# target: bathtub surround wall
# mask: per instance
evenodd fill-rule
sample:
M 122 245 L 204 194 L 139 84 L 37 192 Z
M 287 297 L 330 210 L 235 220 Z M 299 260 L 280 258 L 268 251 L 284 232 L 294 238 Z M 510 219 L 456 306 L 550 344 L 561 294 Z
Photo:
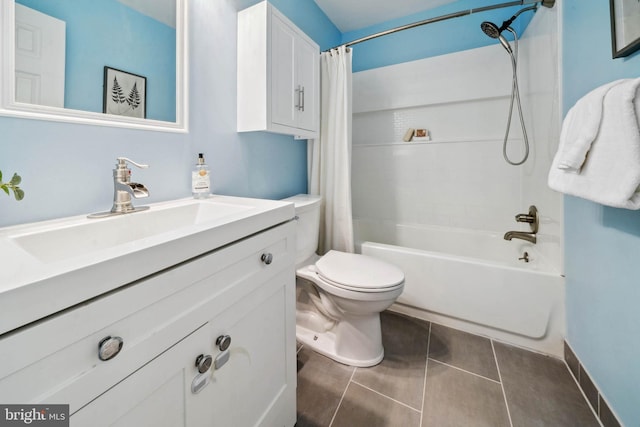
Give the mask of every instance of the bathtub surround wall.
M 603 206 L 580 198 L 565 196 L 565 224 L 567 297 L 567 340 L 575 354 L 612 411 L 623 425 L 636 426 L 640 424 L 640 366 L 637 361 L 640 350 L 640 311 L 638 307 L 640 300 L 640 289 L 638 277 L 638 254 L 640 250 L 640 212 Z M 563 0 L 563 110 L 565 114 L 582 96 L 601 85 L 620 78 L 640 77 L 640 53 L 621 59 L 612 59 L 608 2 L 586 2 L 579 0 Z
M 557 41 L 557 19 L 555 11 L 544 8 L 538 12 L 520 45 L 521 69 L 520 82 L 531 146 L 531 159 L 521 167 L 509 166 L 502 157 L 502 145 L 511 90 L 511 67 L 508 56 L 500 44 L 354 73 L 353 197 L 354 201 L 354 217 L 394 224 L 431 225 L 481 230 L 499 233 L 526 228 L 514 221 L 515 214 L 527 211 L 529 204 L 538 205 L 542 218 L 538 249 L 560 272 L 562 267 L 561 228 L 562 209 L 561 196 L 547 188 L 545 175 L 556 147 L 559 130 L 557 51 L 548 47 Z M 519 158 L 524 147 L 520 127 L 513 123 L 507 149 L 512 158 Z M 428 128 L 432 139 L 428 142 L 403 142 L 402 138 L 408 128 Z M 356 236 L 356 240 L 366 240 L 366 236 Z
M 112 170 L 117 156 L 124 156 L 151 165 L 148 170 L 133 170 L 133 179 L 148 186 L 151 196 L 143 201 L 149 203 L 189 196 L 192 162 L 199 152 L 204 153 L 211 168 L 213 193 L 277 199 L 306 191 L 306 144 L 291 137 L 262 133 L 236 134 L 236 12 L 258 1 L 220 0 L 213 1 L 195 0 L 188 2 L 190 95 L 189 99 L 190 133 L 181 134 L 92 126 L 0 117 L 0 170 L 18 172 L 22 177 L 26 198 L 18 203 L 6 198 L 0 202 L 0 227 L 9 225 L 106 210 L 111 206 L 113 190 Z M 312 0 L 273 0 L 273 4 L 326 49 L 339 43 L 341 34 Z
M 501 153 L 501 141 L 508 105 L 507 99 L 511 86 L 510 67 L 502 47 L 496 45 L 355 73 L 354 78 L 353 192 L 355 217 L 402 224 L 421 224 L 501 231 L 506 231 L 514 225 L 512 218 L 521 208 L 519 170 L 504 163 Z M 403 142 L 402 138 L 408 128 L 427 128 L 432 138 L 430 142 Z M 522 140 L 516 136 L 511 146 L 519 151 Z
M 532 142 L 529 160 L 521 166 L 521 191 L 523 203 L 535 204 L 540 213 L 540 233 L 536 248 L 562 272 L 564 268 L 563 232 L 563 195 L 549 189 L 546 184 L 548 172 L 557 149 L 562 122 L 561 95 L 562 83 L 561 74 L 562 60 L 560 39 L 561 7 L 547 8 L 541 6 L 522 36 L 519 65 L 522 100 L 526 113 L 527 132 Z

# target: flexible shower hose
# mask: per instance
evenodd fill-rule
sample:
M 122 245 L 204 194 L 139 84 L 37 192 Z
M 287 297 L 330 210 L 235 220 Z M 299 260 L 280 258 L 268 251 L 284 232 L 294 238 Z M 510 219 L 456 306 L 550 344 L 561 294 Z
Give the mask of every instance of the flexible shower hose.
M 512 89 L 506 130 L 503 145 L 503 156 L 506 162 L 512 165 L 517 166 L 523 164 L 528 159 L 529 153 L 529 145 L 528 138 L 524 121 L 518 85 L 517 76 L 518 37 L 517 33 L 510 27 L 506 28 L 514 35 L 514 52 L 508 52 L 511 58 L 513 72 L 512 85 Z M 519 117 L 522 129 L 525 149 L 525 153 L 521 161 L 515 162 L 510 160 L 507 153 L 507 145 L 513 111 L 514 98 L 517 102 Z

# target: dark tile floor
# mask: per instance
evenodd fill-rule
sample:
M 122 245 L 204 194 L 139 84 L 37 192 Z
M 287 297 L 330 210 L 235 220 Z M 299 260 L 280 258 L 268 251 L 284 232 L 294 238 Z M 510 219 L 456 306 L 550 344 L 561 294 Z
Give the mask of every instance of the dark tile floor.
M 298 351 L 298 416 L 297 427 L 449 427 L 501 427 L 548 427 L 596 427 L 600 425 L 576 385 L 564 363 L 559 360 L 449 328 L 386 311 L 382 316 L 382 327 L 385 358 L 381 364 L 370 368 L 355 368 L 342 365 L 303 347 Z

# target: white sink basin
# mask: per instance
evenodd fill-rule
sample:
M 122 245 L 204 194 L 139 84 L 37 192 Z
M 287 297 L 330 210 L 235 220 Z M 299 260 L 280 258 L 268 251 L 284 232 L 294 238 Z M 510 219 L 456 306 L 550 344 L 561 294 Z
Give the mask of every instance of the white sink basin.
M 149 210 L 97 219 L 80 219 L 64 224 L 54 224 L 22 234 L 11 236 L 10 239 L 27 252 L 43 262 L 54 262 L 132 242 L 160 235 L 169 232 L 175 232 L 183 228 L 215 221 L 228 216 L 252 209 L 252 206 L 222 203 L 213 201 L 195 202 L 187 204 L 160 206 Z
M 274 226 L 291 220 L 294 216 L 293 204 L 279 201 L 221 196 L 214 196 L 203 200 L 187 199 L 151 204 L 149 210 L 91 220 L 84 215 L 10 227 L 0 228 L 0 326 L 1 334 L 116 289 Z M 256 248 L 258 256 L 263 248 Z

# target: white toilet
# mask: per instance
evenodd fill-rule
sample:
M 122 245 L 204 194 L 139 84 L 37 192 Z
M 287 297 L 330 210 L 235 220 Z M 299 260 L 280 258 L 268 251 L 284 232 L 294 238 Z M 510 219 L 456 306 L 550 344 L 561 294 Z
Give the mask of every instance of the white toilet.
M 328 357 L 347 365 L 365 367 L 376 365 L 383 359 L 384 353 L 381 336 L 380 312 L 391 306 L 404 289 L 404 273 L 395 266 L 368 256 L 331 250 L 321 258 L 317 253 L 321 196 L 298 195 L 283 200 L 294 202 L 297 220 L 297 255 L 296 264 L 297 286 L 296 338 L 299 342 Z

